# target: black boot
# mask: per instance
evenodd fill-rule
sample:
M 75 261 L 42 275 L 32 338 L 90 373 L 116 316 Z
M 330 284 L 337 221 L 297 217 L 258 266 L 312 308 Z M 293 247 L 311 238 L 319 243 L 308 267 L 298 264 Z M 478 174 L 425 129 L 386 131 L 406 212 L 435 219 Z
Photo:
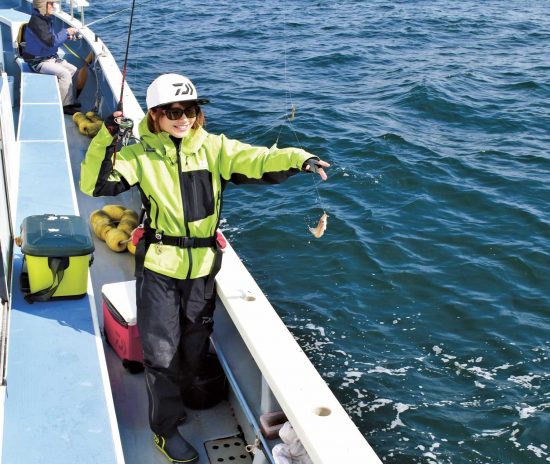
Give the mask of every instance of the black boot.
M 198 453 L 192 445 L 180 435 L 177 429 L 173 432 L 164 436 L 154 434 L 154 442 L 157 448 L 173 463 L 188 463 L 196 461 L 199 457 Z
M 71 104 L 63 106 L 63 110 L 64 114 L 72 115 L 79 111 L 79 110 L 81 107 L 81 103 L 76 102 Z
M 77 111 L 78 113 L 78 108 L 77 108 L 72 105 L 65 105 L 67 106 L 63 106 L 63 113 L 67 115 L 74 115 Z

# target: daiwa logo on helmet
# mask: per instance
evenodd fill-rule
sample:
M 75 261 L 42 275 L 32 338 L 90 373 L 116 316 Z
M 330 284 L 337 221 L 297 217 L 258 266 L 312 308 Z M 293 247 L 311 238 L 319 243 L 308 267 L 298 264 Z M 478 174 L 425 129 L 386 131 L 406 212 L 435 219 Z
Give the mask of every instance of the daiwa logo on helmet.
M 193 95 L 194 91 L 192 86 L 190 84 L 178 83 L 177 84 L 173 84 L 173 86 L 177 88 L 175 95 L 175 96 L 184 95 Z M 181 88 L 185 86 L 185 89 Z

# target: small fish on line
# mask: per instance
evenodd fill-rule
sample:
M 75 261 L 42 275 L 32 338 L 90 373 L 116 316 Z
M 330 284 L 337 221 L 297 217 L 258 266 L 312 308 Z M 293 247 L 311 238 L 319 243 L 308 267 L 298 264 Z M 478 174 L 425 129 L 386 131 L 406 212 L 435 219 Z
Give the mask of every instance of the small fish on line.
M 291 110 L 291 112 L 289 116 L 287 117 L 288 121 L 293 121 L 295 118 L 296 109 L 295 105 L 292 105 Z
M 318 238 L 322 237 L 326 229 L 327 225 L 328 216 L 326 212 L 324 212 L 319 221 L 317 226 L 314 228 L 309 227 L 309 231 L 317 238 Z

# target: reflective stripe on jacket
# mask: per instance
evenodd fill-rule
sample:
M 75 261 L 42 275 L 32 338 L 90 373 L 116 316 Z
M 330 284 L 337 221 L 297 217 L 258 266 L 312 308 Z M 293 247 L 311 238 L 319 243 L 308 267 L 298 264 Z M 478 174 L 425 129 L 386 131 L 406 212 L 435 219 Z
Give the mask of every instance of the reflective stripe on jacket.
M 143 204 L 146 209 L 150 227 L 170 236 L 209 237 L 213 236 L 219 224 L 223 188 L 228 181 L 235 183 L 279 183 L 300 171 L 305 161 L 315 156 L 299 148 L 255 147 L 220 135 L 209 134 L 202 128 L 192 130 L 181 142 L 179 148 L 167 132 L 152 134 L 147 127 L 147 117 L 139 125 L 141 142 L 123 148 L 117 153 L 114 170 L 111 161 L 113 138 L 104 125 L 91 143 L 81 167 L 80 189 L 90 196 L 116 195 L 136 185 L 140 190 Z M 182 248 L 166 245 L 151 245 L 147 251 L 144 267 L 164 275 L 177 278 L 197 278 L 210 274 L 215 254 L 214 248 Z

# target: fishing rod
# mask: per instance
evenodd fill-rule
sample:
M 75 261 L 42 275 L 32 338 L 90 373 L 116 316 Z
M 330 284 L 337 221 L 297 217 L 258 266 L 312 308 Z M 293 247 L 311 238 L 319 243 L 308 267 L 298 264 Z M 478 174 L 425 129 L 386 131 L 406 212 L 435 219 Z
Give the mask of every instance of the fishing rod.
M 123 97 L 124 87 L 126 79 L 127 67 L 129 50 L 130 44 L 132 27 L 135 8 L 135 0 L 132 0 L 132 7 L 128 31 L 124 62 L 122 75 L 122 79 L 120 96 L 118 105 L 116 110 L 123 112 Z
M 123 145 L 127 144 L 131 132 L 133 128 L 133 120 L 124 116 L 123 109 L 123 102 L 124 88 L 126 79 L 128 59 L 132 28 L 136 1 L 132 0 L 132 3 L 130 19 L 128 30 L 127 39 L 124 62 L 122 74 L 122 78 L 120 95 L 116 110 L 122 114 L 114 120 L 118 125 L 120 129 L 116 138 L 113 156 L 113 168 L 116 161 L 117 148 L 118 144 L 121 140 Z

